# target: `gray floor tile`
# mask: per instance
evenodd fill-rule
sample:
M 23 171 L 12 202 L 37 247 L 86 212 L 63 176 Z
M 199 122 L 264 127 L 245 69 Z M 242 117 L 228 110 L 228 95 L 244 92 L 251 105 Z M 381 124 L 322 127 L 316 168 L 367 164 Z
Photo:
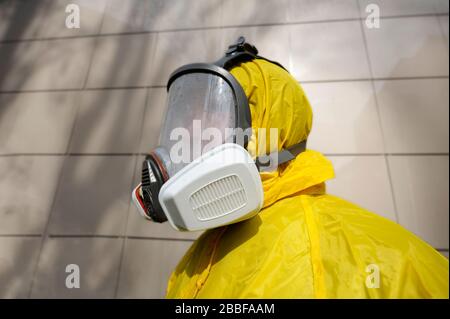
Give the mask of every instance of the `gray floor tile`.
M 339 196 L 375 213 L 392 220 L 396 221 L 395 209 L 389 181 L 385 158 L 382 156 L 331 156 L 327 157 L 332 161 L 335 170 L 336 178 L 327 182 L 327 193 L 334 195 Z
M 441 14 L 448 14 L 449 12 L 449 1 L 447 0 L 434 0 L 436 3 L 435 8 L 436 6 L 436 13 Z
M 0 39 L 5 40 L 30 39 L 37 39 L 55 37 L 77 36 L 97 34 L 99 32 L 106 2 L 108 0 L 98 0 L 94 1 L 86 0 L 52 0 L 26 1 L 9 0 L 0 2 Z M 69 14 L 65 11 L 68 4 L 76 4 L 80 10 L 80 28 L 70 29 L 66 27 L 65 21 Z
M 27 298 L 29 293 L 34 268 L 36 264 L 38 255 L 41 238 L 8 237 L 2 237 L 0 240 L 0 298 Z
M 199 62 L 208 63 L 213 62 L 222 57 L 226 48 L 220 47 L 222 36 L 220 30 L 198 30 L 194 31 L 163 32 L 158 34 L 155 57 L 152 62 L 151 72 L 149 74 L 149 85 L 166 85 L 170 75 L 175 69 L 185 64 Z
M 63 173 L 52 213 L 49 232 L 53 234 L 112 235 L 122 235 L 125 230 L 130 198 L 130 192 L 135 160 L 133 156 L 71 156 L 66 159 Z
M 339 153 L 384 153 L 384 148 L 382 136 L 373 89 L 371 83 L 367 81 L 361 82 L 319 83 L 304 84 L 303 88 L 309 100 L 313 110 L 314 118 L 312 129 L 308 139 L 308 147 L 324 153 L 330 153 L 334 154 Z
M 110 36 L 98 38 L 95 51 L 90 70 L 87 85 L 89 88 L 111 87 L 145 86 L 151 73 L 156 72 L 150 67 L 153 60 L 155 43 L 155 34 L 140 34 L 135 35 Z
M 63 161 L 63 157 L 57 156 L 9 156 L 0 158 L 0 234 L 41 234 L 44 230 L 51 208 L 58 183 L 59 175 L 61 171 Z
M 65 153 L 67 150 L 70 136 L 73 126 L 75 118 L 78 92 L 40 92 L 38 93 L 0 94 L 0 105 L 2 105 L 0 112 L 0 154 L 23 153 Z
M 134 153 L 138 151 L 143 117 L 147 93 L 147 89 L 134 89 L 132 90 L 112 90 L 86 91 L 82 93 L 80 107 L 78 111 L 76 123 L 70 147 L 70 152 L 75 153 Z
M 416 15 L 442 13 L 448 12 L 448 1 L 446 0 L 377 0 L 359 0 L 360 4 L 361 12 L 362 16 L 367 16 L 366 7 L 370 4 L 376 4 L 380 9 L 380 15 L 383 17 L 391 16 Z
M 45 66 L 40 62 L 36 64 L 36 60 L 41 60 L 45 49 L 45 42 L 23 42 L 19 43 L 6 43 L 0 44 L 0 90 L 2 91 L 28 89 L 34 89 L 42 85 L 36 82 L 36 78 L 39 74 L 39 72 L 44 72 Z
M 231 44 L 235 43 L 239 36 L 244 36 L 248 42 L 256 46 L 260 55 L 268 59 L 281 63 L 286 69 L 290 69 L 290 56 L 289 51 L 290 47 L 289 34 L 289 26 L 256 26 L 252 27 L 228 28 L 223 31 L 223 37 L 224 39 L 221 47 L 225 49 Z M 224 50 L 219 53 L 223 55 L 225 51 Z
M 118 298 L 164 298 L 169 277 L 172 272 L 192 243 L 179 241 L 153 240 L 133 240 L 127 239 L 125 247 L 124 259 L 121 270 L 118 294 Z
M 38 29 L 37 38 L 60 37 L 80 36 L 89 35 L 94 35 L 99 33 L 104 12 L 107 0 L 52 0 L 50 6 L 46 9 L 45 16 L 45 22 L 42 28 Z M 80 28 L 66 28 L 66 20 L 73 11 L 66 12 L 66 9 L 69 4 L 78 5 L 80 16 Z
M 446 16 L 441 16 L 437 19 L 439 19 L 440 26 L 447 43 L 447 48 L 449 45 L 449 17 L 448 15 Z
M 407 77 L 430 76 L 448 76 L 448 65 L 449 56 L 448 45 L 445 41 L 438 23 L 438 18 L 434 17 L 422 17 L 387 19 L 381 21 L 380 28 L 363 28 L 366 35 L 370 59 L 375 77 Z
M 113 33 L 143 31 L 168 30 L 209 27 L 220 25 L 221 9 L 220 0 L 200 0 L 194 1 L 172 0 L 130 0 L 126 1 L 116 0 L 110 0 L 108 4 L 102 28 L 102 33 Z
M 0 40 L 7 40 L 30 39 L 39 38 L 39 33 L 46 21 L 46 17 L 48 10 L 51 5 L 52 0 L 30 1 L 4 0 L 0 2 Z
M 288 7 L 288 21 L 293 22 L 320 21 L 342 19 L 352 19 L 359 18 L 359 14 L 357 0 L 290 0 Z
M 78 38 L 73 39 L 11 43 L 0 44 L 0 90 L 37 90 L 60 89 L 76 89 L 82 87 L 86 77 L 95 39 L 91 38 Z
M 376 82 L 376 88 L 378 97 L 382 126 L 386 140 L 387 151 L 393 153 L 441 153 L 449 151 L 449 94 L 448 87 L 449 83 L 448 79 L 424 79 L 422 80 L 399 80 Z
M 368 62 L 366 56 L 362 33 L 359 21 L 351 21 L 347 22 L 319 23 L 297 25 L 291 26 L 290 33 L 292 50 L 291 55 L 292 68 L 291 72 L 298 80 L 303 81 L 347 79 L 357 79 L 370 77 Z
M 287 21 L 287 8 L 288 0 L 265 0 L 267 1 L 249 0 L 244 1 L 236 0 L 223 0 L 223 7 L 222 20 L 223 26 L 232 26 L 249 25 L 273 23 L 283 23 Z
M 434 247 L 444 249 L 449 249 L 449 156 L 394 156 L 389 158 L 389 163 L 393 184 L 396 203 L 398 211 L 399 221 L 402 225 L 416 234 Z
M 202 232 L 181 232 L 174 229 L 170 226 L 169 222 L 161 223 L 156 223 L 146 219 L 140 215 L 133 201 L 130 200 L 130 206 L 127 229 L 127 235 L 130 236 L 157 238 L 193 239 L 198 238 Z M 141 180 L 142 163 L 145 157 L 141 156 L 137 159 L 137 163 L 134 177 L 133 188 L 139 184 Z M 130 191 L 130 199 L 131 197 L 131 189 Z
M 46 240 L 40 258 L 37 272 L 34 281 L 31 298 L 114 298 L 120 260 L 120 255 L 123 239 L 89 238 L 51 238 Z M 79 268 L 80 288 L 67 288 L 66 283 L 67 277 L 74 274 L 73 270 L 68 269 L 66 273 L 66 266 L 76 264 Z

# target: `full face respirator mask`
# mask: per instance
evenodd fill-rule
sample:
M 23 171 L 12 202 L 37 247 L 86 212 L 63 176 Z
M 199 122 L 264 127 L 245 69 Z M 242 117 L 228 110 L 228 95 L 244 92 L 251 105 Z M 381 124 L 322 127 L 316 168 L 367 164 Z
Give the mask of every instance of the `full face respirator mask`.
M 133 190 L 132 197 L 141 215 L 154 222 L 162 223 L 168 221 L 174 229 L 181 231 L 194 231 L 214 228 L 241 221 L 255 216 L 263 206 L 264 196 L 262 184 L 259 172 L 269 168 L 275 163 L 279 165 L 293 159 L 306 148 L 306 140 L 287 148 L 253 159 L 246 149 L 251 133 L 251 116 L 247 98 L 242 87 L 229 70 L 241 63 L 255 59 L 265 59 L 257 55 L 258 50 L 241 36 L 235 44 L 230 45 L 223 58 L 212 64 L 198 63 L 182 66 L 172 73 L 167 85 L 168 96 L 165 118 L 160 132 L 159 145 L 147 155 L 142 165 L 142 182 Z M 276 62 L 266 60 L 283 67 Z

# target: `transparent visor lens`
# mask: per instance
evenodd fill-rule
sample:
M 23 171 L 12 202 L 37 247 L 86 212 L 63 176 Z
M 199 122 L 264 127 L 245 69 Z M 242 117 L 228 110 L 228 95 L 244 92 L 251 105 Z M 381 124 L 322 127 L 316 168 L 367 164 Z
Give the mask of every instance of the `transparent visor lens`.
M 159 139 L 158 154 L 164 163 L 170 177 L 205 152 L 224 143 L 233 142 L 236 125 L 236 103 L 232 88 L 223 78 L 212 74 L 204 73 L 191 73 L 178 77 L 171 85 L 168 93 L 167 108 Z

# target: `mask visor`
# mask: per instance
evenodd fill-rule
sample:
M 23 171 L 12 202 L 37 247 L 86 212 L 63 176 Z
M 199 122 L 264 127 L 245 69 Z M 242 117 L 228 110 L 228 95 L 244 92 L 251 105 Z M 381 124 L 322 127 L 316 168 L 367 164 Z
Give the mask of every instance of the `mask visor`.
M 167 109 L 159 140 L 159 147 L 165 150 L 171 163 L 165 163 L 170 178 L 188 164 L 206 152 L 224 143 L 233 143 L 236 126 L 236 100 L 232 88 L 226 80 L 220 76 L 210 73 L 195 72 L 182 75 L 176 78 L 169 87 Z

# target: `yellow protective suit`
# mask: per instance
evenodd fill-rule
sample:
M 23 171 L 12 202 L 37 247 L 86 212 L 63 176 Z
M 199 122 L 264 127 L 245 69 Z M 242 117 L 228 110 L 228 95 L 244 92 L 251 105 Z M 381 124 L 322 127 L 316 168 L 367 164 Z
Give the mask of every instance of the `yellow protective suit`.
M 263 210 L 254 218 L 235 224 L 207 231 L 192 245 L 171 276 L 167 291 L 167 298 L 448 298 L 449 268 L 448 260 L 426 243 L 399 225 L 334 196 L 326 194 L 324 181 L 334 177 L 332 165 L 322 154 L 308 150 L 274 172 L 261 174 L 265 198 Z M 254 60 L 233 69 L 232 73 L 242 85 L 249 100 L 253 128 L 256 133 L 249 144 L 248 150 L 252 155 L 261 154 L 267 150 L 259 150 L 255 142 L 258 128 L 279 128 L 279 148 L 285 148 L 307 138 L 312 125 L 312 113 L 309 103 L 300 86 L 287 72 L 263 60 Z

